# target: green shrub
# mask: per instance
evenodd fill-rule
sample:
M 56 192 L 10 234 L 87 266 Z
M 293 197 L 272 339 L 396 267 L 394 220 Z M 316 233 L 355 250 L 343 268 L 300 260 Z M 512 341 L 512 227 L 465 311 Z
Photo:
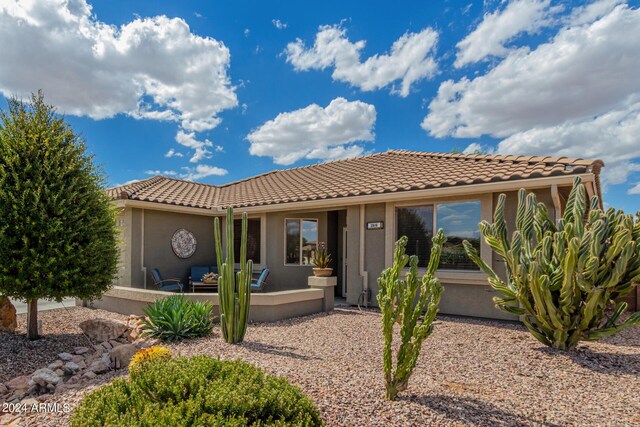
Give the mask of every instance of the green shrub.
M 206 336 L 211 334 L 213 328 L 212 307 L 211 303 L 207 302 L 186 300 L 182 295 L 176 295 L 157 300 L 154 304 L 150 304 L 144 311 L 149 320 L 143 321 L 143 336 L 158 338 L 165 341 L 171 341 Z
M 74 412 L 71 421 L 72 427 L 109 426 L 125 427 L 130 426 L 299 426 L 323 426 L 317 407 L 298 388 L 289 384 L 286 379 L 267 374 L 252 365 L 239 361 L 224 361 L 204 356 L 196 356 L 192 358 L 176 358 L 169 360 L 151 360 L 129 380 L 118 378 L 109 385 L 87 395 Z

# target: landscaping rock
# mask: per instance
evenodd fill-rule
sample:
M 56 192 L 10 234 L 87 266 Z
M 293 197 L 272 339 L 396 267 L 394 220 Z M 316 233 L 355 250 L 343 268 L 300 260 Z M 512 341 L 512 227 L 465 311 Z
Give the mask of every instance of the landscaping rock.
M 60 377 L 64 376 L 65 373 L 63 369 L 60 368 L 53 371 Z
M 83 377 L 89 380 L 91 380 L 97 377 L 97 374 L 91 371 L 88 370 L 83 373 Z
M 73 359 L 73 355 L 69 353 L 65 352 L 58 354 L 58 358 L 63 361 L 65 362 L 72 361 Z
M 133 356 L 138 350 L 136 346 L 132 344 L 121 344 L 113 349 L 110 354 L 110 358 L 113 365 L 116 369 L 121 369 L 127 367 Z
M 51 384 L 55 386 L 57 384 L 61 381 L 61 378 L 53 371 L 47 368 L 41 368 L 36 371 L 32 374 L 31 379 L 36 383 L 42 387 L 46 387 Z
M 102 341 L 101 345 L 105 350 L 109 350 L 112 349 L 112 345 L 107 341 L 103 342 Z
M 63 370 L 64 369 L 65 374 L 70 375 L 72 375 L 79 371 L 81 368 L 78 364 L 72 361 L 65 363 Z
M 77 355 L 82 355 L 87 353 L 88 351 L 89 353 L 89 348 L 87 347 L 77 347 L 74 349 L 74 353 Z
M 79 355 L 74 355 L 72 359 L 73 362 L 77 364 L 78 364 L 84 360 L 85 358 L 83 356 Z
M 47 367 L 52 370 L 55 371 L 58 369 L 60 369 L 64 366 L 64 362 L 61 360 L 56 360 L 48 365 Z
M 101 374 L 109 371 L 110 370 L 110 366 L 101 359 L 95 361 L 91 364 L 87 370 L 96 374 Z
M 17 326 L 16 309 L 8 298 L 4 296 L 0 296 L 0 331 L 14 333 Z
M 127 326 L 125 323 L 110 319 L 97 318 L 95 319 L 90 319 L 83 322 L 79 325 L 83 332 L 92 339 L 98 342 L 103 342 L 118 338 L 127 331 Z
M 24 375 L 22 376 L 16 377 L 9 381 L 5 383 L 6 387 L 10 390 L 23 390 L 28 388 L 29 386 L 29 381 L 31 380 L 31 376 L 29 375 Z
M 2 383 L 0 383 L 0 395 L 3 395 L 9 392 L 8 388 Z
M 17 391 L 16 389 L 9 399 L 10 402 L 15 402 L 19 401 L 24 398 L 27 394 L 28 393 L 27 390 L 23 389 L 18 389 Z

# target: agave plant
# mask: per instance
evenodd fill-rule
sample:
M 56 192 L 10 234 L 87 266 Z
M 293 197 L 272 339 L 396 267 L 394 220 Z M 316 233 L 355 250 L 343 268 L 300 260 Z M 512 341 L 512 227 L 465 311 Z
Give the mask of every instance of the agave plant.
M 147 306 L 144 311 L 147 318 L 142 323 L 142 336 L 156 338 L 166 341 L 173 341 L 210 335 L 213 328 L 212 303 L 201 301 L 188 301 L 180 294 L 160 299 Z
M 320 243 L 318 249 L 315 253 L 311 260 L 314 265 L 318 268 L 329 268 L 331 261 L 331 256 L 329 252 L 328 252 L 324 243 Z
M 510 241 L 507 237 L 505 214 L 505 194 L 500 195 L 495 212 L 493 225 L 485 221 L 480 223 L 480 231 L 486 242 L 506 263 L 508 275 L 505 283 L 480 257 L 477 250 L 465 240 L 464 245 L 469 257 L 487 274 L 490 285 L 503 296 L 493 298 L 497 307 L 506 312 L 522 316 L 522 321 L 530 332 L 543 344 L 562 350 L 573 349 L 580 340 L 596 340 L 616 333 L 623 329 L 640 323 L 640 313 L 634 313 L 622 322 L 621 317 L 627 308 L 625 301 L 614 305 L 614 300 L 629 294 L 640 281 L 640 213 L 634 216 L 612 209 L 601 211 L 598 197 L 592 197 L 588 206 L 585 188 L 577 176 L 569 196 L 563 218 L 556 225 L 550 218 L 545 205 L 538 202 L 534 193 L 527 195 L 524 189 L 520 189 L 515 229 Z M 608 314 L 607 308 L 614 309 Z

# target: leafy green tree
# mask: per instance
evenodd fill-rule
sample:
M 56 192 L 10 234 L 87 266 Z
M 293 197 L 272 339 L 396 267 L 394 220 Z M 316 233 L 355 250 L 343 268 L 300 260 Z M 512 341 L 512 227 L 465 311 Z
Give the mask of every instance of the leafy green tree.
M 50 299 L 59 301 L 66 297 L 96 299 L 109 288 L 117 270 L 118 256 L 116 213 L 103 189 L 104 178 L 88 154 L 83 140 L 57 112 L 54 107 L 45 103 L 42 91 L 26 102 L 13 98 L 9 100 L 7 110 L 0 110 L 0 294 L 28 302 L 28 337 L 35 340 L 38 336 L 37 323 L 37 299 Z

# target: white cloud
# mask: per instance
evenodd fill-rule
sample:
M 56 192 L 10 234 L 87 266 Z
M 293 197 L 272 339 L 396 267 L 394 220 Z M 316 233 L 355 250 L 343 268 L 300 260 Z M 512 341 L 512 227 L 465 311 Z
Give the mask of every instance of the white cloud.
M 6 96 L 16 95 L 25 97 L 38 89 L 43 89 L 48 100 L 66 114 L 102 119 L 124 114 L 137 118 L 178 121 L 184 129 L 200 131 L 214 128 L 220 121 L 217 114 L 238 104 L 235 89 L 231 84 L 227 73 L 230 61 L 229 49 L 218 40 L 193 34 L 184 19 L 161 16 L 135 19 L 118 27 L 99 21 L 85 0 L 23 1 L 0 0 L 0 92 Z
M 489 135 L 504 139 L 498 146 L 499 153 L 554 155 L 603 159 L 607 166 L 603 174 L 604 182 L 612 184 L 625 182 L 631 172 L 640 170 L 640 146 L 636 136 L 640 134 L 640 54 L 640 10 L 624 4 L 602 1 L 573 11 L 563 27 L 553 39 L 532 50 L 524 48 L 509 53 L 505 59 L 485 74 L 471 80 L 465 77 L 456 82 L 450 80 L 441 84 L 436 98 L 430 103 L 429 112 L 421 126 L 433 136 L 474 137 Z
M 461 152 L 464 154 L 493 154 L 496 152 L 495 151 L 492 147 L 484 145 L 477 143 L 471 143 Z
M 146 173 L 144 174 L 151 175 L 157 175 L 172 176 L 176 176 L 177 174 L 178 173 L 172 170 L 163 170 L 165 171 L 157 170 L 148 170 L 144 172 Z
M 543 44 L 533 51 L 523 48 L 513 52 L 486 74 L 471 80 L 465 77 L 457 82 L 449 80 L 441 84 L 436 98 L 430 103 L 428 115 L 421 126 L 435 136 L 475 137 L 485 134 L 503 137 L 535 127 L 558 125 L 568 120 L 583 119 L 605 113 L 626 100 L 629 94 L 640 91 L 640 80 L 637 76 L 640 69 L 640 37 L 636 37 L 640 29 L 640 11 L 621 4 L 607 15 L 590 25 L 564 27 L 549 43 Z
M 179 130 L 175 138 L 178 143 L 188 148 L 195 150 L 195 154 L 190 158 L 190 162 L 197 163 L 201 161 L 212 157 L 212 151 L 207 148 L 213 147 L 215 151 L 219 152 L 224 150 L 221 146 L 215 145 L 207 139 L 201 141 L 196 138 L 195 132 L 186 132 L 182 130 Z
M 552 153 L 560 156 L 604 159 L 607 167 L 603 176 L 608 184 L 618 184 L 626 181 L 630 172 L 640 169 L 640 165 L 633 163 L 634 159 L 640 158 L 640 144 L 637 139 L 640 134 L 640 100 L 621 109 L 617 109 L 601 115 L 595 118 L 577 122 L 571 121 L 555 126 L 540 128 L 535 128 L 522 132 L 517 133 L 500 142 L 497 151 L 503 154 L 537 154 Z
M 570 24 L 575 25 L 589 24 L 606 15 L 611 12 L 612 9 L 619 4 L 624 2 L 620 0 L 601 0 L 599 1 L 595 1 L 585 6 L 575 8 L 572 12 L 568 19 Z
M 454 65 L 457 69 L 468 64 L 480 61 L 490 56 L 505 56 L 509 51 L 505 44 L 521 33 L 534 33 L 551 23 L 550 17 L 556 9 L 549 9 L 550 0 L 513 0 L 504 9 L 485 14 L 482 21 L 477 28 L 457 44 L 458 52 Z
M 400 89 L 392 87 L 392 92 L 404 97 L 408 96 L 412 84 L 420 80 L 435 75 L 437 71 L 437 64 L 433 57 L 439 34 L 431 28 L 427 28 L 418 33 L 407 33 L 394 42 L 389 54 L 373 55 L 361 63 L 360 56 L 366 41 L 351 42 L 346 36 L 346 30 L 338 25 L 333 26 L 320 26 L 313 47 L 307 48 L 302 40 L 298 39 L 294 42 L 288 44 L 285 52 L 287 59 L 297 71 L 303 71 L 333 67 L 332 78 L 337 81 L 346 82 L 365 91 L 371 91 L 385 87 L 400 80 Z
M 172 148 L 165 154 L 165 157 L 169 158 L 174 157 L 183 157 L 184 155 L 182 153 L 174 151 L 176 150 Z
M 243 31 L 243 33 L 245 37 L 249 37 L 251 32 L 252 31 L 248 28 L 245 28 Z
M 288 26 L 288 24 L 279 20 L 280 19 L 272 19 L 272 23 L 277 29 L 282 30 L 287 28 Z
M 227 170 L 219 167 L 211 166 L 202 164 L 198 164 L 195 168 L 191 167 L 183 167 L 186 173 L 180 174 L 180 178 L 191 181 L 204 178 L 210 176 L 225 176 L 228 172 Z
M 640 195 L 640 183 L 637 183 L 634 187 L 630 188 L 627 192 L 627 194 L 632 195 Z
M 360 155 L 364 151 L 363 147 L 354 143 L 358 141 L 374 141 L 373 129 L 376 118 L 375 106 L 359 101 L 350 102 L 343 98 L 335 98 L 325 109 L 314 103 L 302 109 L 279 114 L 275 119 L 268 121 L 246 137 L 250 142 L 250 154 L 258 156 L 270 156 L 276 164 L 289 165 L 303 158 L 312 159 L 332 160 Z

